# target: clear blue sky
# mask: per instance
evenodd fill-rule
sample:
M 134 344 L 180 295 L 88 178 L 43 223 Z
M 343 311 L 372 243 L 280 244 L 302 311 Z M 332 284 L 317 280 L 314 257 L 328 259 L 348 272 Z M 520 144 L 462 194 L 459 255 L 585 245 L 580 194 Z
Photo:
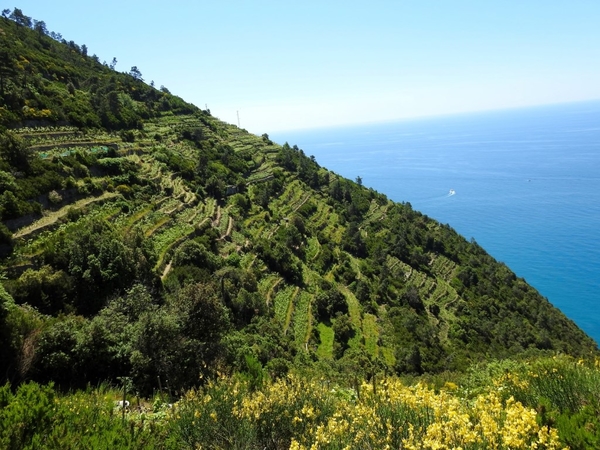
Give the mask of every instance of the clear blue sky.
M 135 64 L 147 82 L 152 81 L 202 108 L 207 104 L 213 115 L 235 124 L 238 110 L 241 126 L 256 134 L 292 129 L 392 120 L 402 118 L 595 99 L 600 99 L 600 0 L 445 1 L 441 0 L 387 1 L 301 1 L 199 1 L 105 0 L 101 2 L 24 0 L 1 8 L 16 7 L 34 19 L 45 21 L 49 30 L 60 32 L 65 38 L 88 46 L 90 54 L 97 54 L 102 62 L 118 58 L 117 71 L 128 71 Z

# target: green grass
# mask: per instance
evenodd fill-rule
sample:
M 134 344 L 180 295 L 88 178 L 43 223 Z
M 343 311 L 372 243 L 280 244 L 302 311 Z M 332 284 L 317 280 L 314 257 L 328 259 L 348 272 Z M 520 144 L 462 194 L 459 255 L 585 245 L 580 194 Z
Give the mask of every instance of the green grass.
M 371 314 L 365 313 L 363 319 L 363 332 L 365 343 L 365 348 L 368 354 L 374 357 L 378 357 L 378 348 L 379 332 L 377 324 L 377 317 Z
M 293 325 L 294 337 L 297 344 L 302 347 L 306 341 L 306 338 L 310 331 L 310 320 L 309 316 L 310 310 L 310 304 L 313 298 L 310 294 L 302 290 L 295 298 L 295 306 L 293 316 Z
M 362 322 L 361 318 L 362 314 L 362 308 L 358 300 L 350 290 L 346 287 L 342 286 L 338 286 L 340 290 L 346 299 L 349 315 L 354 326 L 358 329 L 362 329 Z
M 321 359 L 333 359 L 333 353 L 334 333 L 333 328 L 322 323 L 317 324 L 317 329 L 319 333 L 319 339 L 320 341 L 316 352 L 317 356 Z

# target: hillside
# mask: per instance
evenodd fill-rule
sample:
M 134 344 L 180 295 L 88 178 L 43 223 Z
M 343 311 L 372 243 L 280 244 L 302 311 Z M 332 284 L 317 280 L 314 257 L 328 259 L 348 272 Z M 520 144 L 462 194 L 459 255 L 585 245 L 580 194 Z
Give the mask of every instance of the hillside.
M 578 356 L 596 354 L 596 344 L 528 284 L 478 246 L 405 204 L 392 202 L 383 195 L 327 170 L 295 145 L 273 143 L 266 134 L 258 137 L 216 118 L 181 99 L 145 83 L 138 68 L 122 74 L 87 54 L 86 47 L 67 42 L 17 10 L 0 20 L 0 254 L 2 335 L 0 339 L 1 373 L 13 383 L 31 379 L 72 388 L 128 376 L 139 393 L 153 392 L 163 380 L 175 391 L 197 385 L 202 377 L 248 369 L 258 363 L 275 376 L 284 374 L 293 366 L 313 366 L 328 371 L 368 376 L 378 373 L 417 374 L 464 369 L 474 362 L 547 352 Z

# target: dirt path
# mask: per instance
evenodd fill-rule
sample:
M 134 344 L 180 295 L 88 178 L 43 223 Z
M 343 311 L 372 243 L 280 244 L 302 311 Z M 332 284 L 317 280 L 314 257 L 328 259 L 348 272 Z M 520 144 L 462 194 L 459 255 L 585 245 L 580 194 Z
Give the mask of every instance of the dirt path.
M 166 266 L 164 270 L 162 275 L 161 276 L 161 280 L 162 282 L 170 271 L 172 267 L 172 260 L 170 260 L 168 264 Z
M 229 215 L 228 226 L 225 234 L 221 236 L 218 240 L 222 240 L 228 238 L 226 237 L 230 236 L 233 226 L 234 222 L 232 217 L 230 216 Z
M 292 315 L 295 308 L 295 304 L 294 303 L 297 296 L 301 288 L 297 287 L 296 288 L 292 297 L 290 300 L 286 314 L 286 318 L 284 326 L 284 335 L 286 335 L 292 320 Z
M 214 227 L 218 227 L 220 223 L 221 215 L 221 210 L 220 206 L 217 207 L 216 218 L 213 220 L 212 225 Z
M 311 261 L 315 261 L 319 255 L 321 251 L 322 247 L 319 240 L 317 238 L 316 240 L 318 247 L 318 248 L 315 254 L 311 259 Z
M 296 212 L 300 208 L 311 198 L 311 194 L 309 193 L 305 195 L 305 196 L 301 201 L 293 210 L 293 212 Z
M 227 231 L 225 236 L 229 236 L 231 234 L 234 223 L 233 219 L 230 215 L 229 220 Z
M 279 284 L 283 281 L 283 278 L 279 278 L 273 285 L 269 290 L 266 296 L 266 304 L 268 308 L 270 305 L 272 295 L 274 290 L 277 286 Z

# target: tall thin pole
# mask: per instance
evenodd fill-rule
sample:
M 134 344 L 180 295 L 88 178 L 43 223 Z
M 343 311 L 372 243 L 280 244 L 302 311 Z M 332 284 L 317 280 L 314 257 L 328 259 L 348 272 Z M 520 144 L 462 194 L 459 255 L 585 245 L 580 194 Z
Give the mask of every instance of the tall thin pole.
M 237 115 L 238 128 L 241 128 L 240 124 L 239 111 L 240 110 L 236 111 Z
M 127 384 L 125 380 L 124 379 L 123 386 L 123 392 L 122 411 L 122 421 L 124 424 L 125 418 L 125 412 L 126 402 Z

